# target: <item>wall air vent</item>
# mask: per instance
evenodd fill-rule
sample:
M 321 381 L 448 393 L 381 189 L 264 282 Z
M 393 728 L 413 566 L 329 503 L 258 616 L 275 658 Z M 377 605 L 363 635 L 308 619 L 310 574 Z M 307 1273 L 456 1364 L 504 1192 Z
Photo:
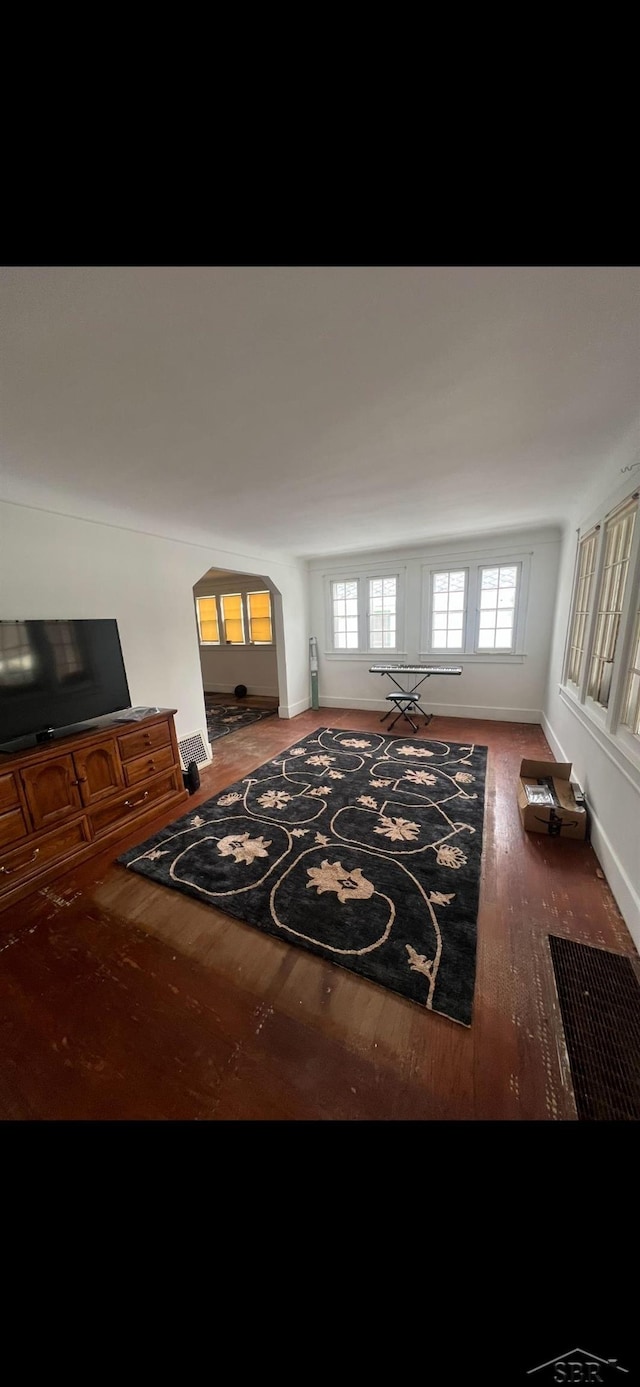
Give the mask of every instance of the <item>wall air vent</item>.
M 195 761 L 198 766 L 208 765 L 212 759 L 210 747 L 207 739 L 202 731 L 196 731 L 178 740 L 182 770 L 186 771 L 190 763 Z

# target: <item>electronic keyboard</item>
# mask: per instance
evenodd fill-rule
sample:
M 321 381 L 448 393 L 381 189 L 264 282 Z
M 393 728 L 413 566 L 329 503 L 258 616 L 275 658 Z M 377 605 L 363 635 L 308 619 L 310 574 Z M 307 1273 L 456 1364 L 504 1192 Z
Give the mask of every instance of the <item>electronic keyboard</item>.
M 398 664 L 377 664 L 369 668 L 369 673 L 392 674 L 413 674 L 427 676 L 432 674 L 457 675 L 462 674 L 462 666 L 420 665 Z

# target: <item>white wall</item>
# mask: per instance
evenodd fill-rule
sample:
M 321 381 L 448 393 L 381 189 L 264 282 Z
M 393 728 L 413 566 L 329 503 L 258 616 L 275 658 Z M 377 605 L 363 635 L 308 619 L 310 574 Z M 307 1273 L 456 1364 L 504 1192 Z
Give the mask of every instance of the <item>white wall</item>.
M 259 558 L 167 539 L 22 506 L 0 503 L 0 617 L 7 619 L 68 618 L 117 618 L 132 704 L 177 707 L 176 725 L 179 736 L 206 727 L 193 587 L 209 567 L 227 567 L 237 561 L 238 570 L 268 573 L 281 597 L 274 601 L 281 716 L 290 718 L 309 706 L 307 577 L 304 564 Z
M 543 722 L 543 727 L 557 759 L 573 762 L 575 777 L 585 790 L 592 821 L 592 842 L 617 903 L 636 944 L 640 949 L 640 779 L 607 736 L 590 725 L 587 718 L 562 698 L 560 691 L 576 554 L 577 528 L 600 503 L 603 511 L 609 509 L 608 499 L 614 486 L 623 494 L 631 491 L 633 475 L 622 481 L 619 466 L 605 468 L 597 492 L 592 490 L 576 510 L 574 519 L 565 532 L 558 589 L 558 598 Z
M 272 646 L 200 646 L 199 650 L 204 690 L 208 692 L 232 692 L 236 685 L 245 684 L 249 694 L 278 697 L 278 675 L 276 645 Z M 202 597 L 227 593 L 244 593 L 270 587 L 269 580 L 261 576 L 233 572 L 223 577 L 204 577 L 194 588 L 194 595 Z
M 409 663 L 421 660 L 420 626 L 422 599 L 422 566 L 427 563 L 468 558 L 484 562 L 521 553 L 530 555 L 530 574 L 524 656 L 520 657 L 467 656 L 431 657 L 430 662 L 463 664 L 461 678 L 433 678 L 422 686 L 422 705 L 437 714 L 539 723 L 544 705 L 561 536 L 557 528 L 540 531 L 509 531 L 421 547 L 313 559 L 310 564 L 311 627 L 319 642 L 319 693 L 321 705 L 331 707 L 346 706 L 384 710 L 384 696 L 392 687 L 389 682 L 367 672 L 374 658 L 363 655 L 343 659 L 329 654 L 329 634 L 326 630 L 325 575 L 342 576 L 365 569 L 375 573 L 377 565 L 398 564 L 406 573 L 406 640 L 401 661 Z M 379 653 L 378 660 L 394 659 Z

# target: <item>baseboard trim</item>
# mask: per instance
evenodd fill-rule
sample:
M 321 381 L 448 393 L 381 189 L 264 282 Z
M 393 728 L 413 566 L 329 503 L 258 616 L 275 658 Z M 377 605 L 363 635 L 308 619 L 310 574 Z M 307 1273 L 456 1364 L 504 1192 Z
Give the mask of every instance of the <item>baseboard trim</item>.
M 310 708 L 311 704 L 309 697 L 290 705 L 279 705 L 278 712 L 279 716 L 284 719 L 289 719 L 294 717 Z
M 279 693 L 278 688 L 249 685 L 247 689 L 248 696 L 261 696 L 277 698 Z M 233 694 L 234 690 L 237 685 L 230 685 L 218 684 L 215 689 L 204 688 L 205 694 Z
M 487 707 L 430 703 L 425 698 L 421 701 L 426 712 L 441 716 L 528 723 L 540 723 L 542 715 L 540 710 L 532 709 Z M 383 712 L 389 708 L 387 699 L 356 699 L 349 696 L 344 697 L 330 696 L 320 693 L 320 707 L 354 709 Z
M 591 844 L 604 872 L 609 886 L 636 946 L 640 952 L 640 898 L 599 819 L 589 807 L 591 834 Z M 542 713 L 542 727 L 548 742 L 557 759 L 564 762 L 572 760 L 566 755 L 545 714 Z
M 557 760 L 564 762 L 568 760 L 544 712 L 541 713 L 541 725 L 547 740 Z

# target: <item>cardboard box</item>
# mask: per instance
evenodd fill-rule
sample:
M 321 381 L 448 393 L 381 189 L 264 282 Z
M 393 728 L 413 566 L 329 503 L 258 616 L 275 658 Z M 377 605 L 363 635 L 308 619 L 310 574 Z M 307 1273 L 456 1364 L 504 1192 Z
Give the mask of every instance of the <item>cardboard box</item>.
M 521 820 L 526 831 L 574 839 L 584 839 L 587 831 L 587 812 L 584 804 L 577 804 L 570 780 L 572 764 L 524 759 L 521 764 L 518 786 L 518 803 Z M 553 803 L 532 803 L 532 799 L 550 799 Z

